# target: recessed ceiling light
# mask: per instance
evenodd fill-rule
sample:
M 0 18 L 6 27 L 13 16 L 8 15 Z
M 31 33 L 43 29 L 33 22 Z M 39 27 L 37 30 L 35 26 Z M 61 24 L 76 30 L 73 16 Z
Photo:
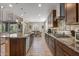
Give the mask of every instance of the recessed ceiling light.
M 38 4 L 38 7 L 42 7 L 42 4 Z
M 18 20 L 15 21 L 18 22 Z
M 23 16 L 23 14 L 20 15 Z
M 9 7 L 13 7 L 13 5 L 11 4 L 9 4 Z
M 1 8 L 4 8 L 2 5 Z
M 40 16 L 40 15 L 41 14 L 37 15 Z

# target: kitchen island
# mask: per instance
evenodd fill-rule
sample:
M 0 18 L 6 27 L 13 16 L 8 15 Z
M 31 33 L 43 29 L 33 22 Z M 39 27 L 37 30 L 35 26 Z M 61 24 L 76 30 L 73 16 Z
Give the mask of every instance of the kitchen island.
M 77 45 L 79 44 L 75 43 L 75 38 L 73 37 L 66 37 L 68 38 L 64 37 L 66 38 L 62 37 L 60 38 L 56 37 L 52 34 L 45 33 L 45 37 L 47 44 L 51 51 L 54 56 L 78 56 L 79 54 L 79 47 L 75 45 L 77 44 Z
M 1 55 L 5 56 L 3 55 L 8 56 L 22 56 L 26 55 L 26 37 L 0 37 L 1 40 L 2 38 L 2 41 L 5 41 L 1 43 Z
M 26 56 L 27 52 L 30 48 L 32 44 L 33 39 L 33 35 L 31 34 L 27 34 L 24 36 L 15 36 L 17 35 L 13 36 L 15 35 L 8 36 L 8 35 L 9 34 L 5 35 L 0 36 L 1 45 L 0 43 L 1 49 L 1 56 Z

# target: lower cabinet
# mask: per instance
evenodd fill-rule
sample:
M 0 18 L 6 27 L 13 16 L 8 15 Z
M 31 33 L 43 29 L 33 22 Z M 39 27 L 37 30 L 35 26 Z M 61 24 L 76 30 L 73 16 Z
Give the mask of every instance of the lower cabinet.
M 48 38 L 50 38 L 49 41 L 49 45 L 50 51 L 51 51 L 54 56 L 55 54 L 55 47 L 54 42 L 54 38 L 50 37 Z
M 1 54 L 7 56 L 26 56 L 27 53 L 30 48 L 31 48 L 34 36 L 33 38 L 33 34 L 30 35 L 30 36 L 26 38 L 27 37 L 20 37 L 22 38 L 17 37 L 13 38 L 9 37 L 4 38 L 6 39 L 5 50 L 5 54 Z
M 49 48 L 52 53 L 52 55 L 57 56 L 79 56 L 79 52 L 76 51 L 70 48 L 66 45 L 55 38 L 50 36 L 51 35 L 45 34 L 45 38 L 48 46 Z
M 9 46 L 10 44 L 9 48 L 10 52 L 10 56 L 25 56 L 26 54 L 26 38 L 10 38 L 9 41 L 10 42 Z
M 56 56 L 79 56 L 79 53 L 74 50 L 70 48 L 66 45 L 62 43 L 57 40 L 55 40 L 56 48 Z M 61 51 L 61 52 L 60 53 L 60 51 Z
M 26 38 L 11 38 L 7 37 L 6 39 L 5 52 L 5 56 L 25 56 L 26 54 Z
M 55 56 L 55 50 L 54 39 L 51 38 L 54 38 L 46 34 L 45 35 L 45 39 L 48 46 L 53 56 L 54 54 Z
M 61 48 L 58 46 L 56 46 L 56 56 L 63 56 L 63 53 L 62 48 Z
M 55 39 L 56 49 L 55 47 L 56 51 L 56 56 L 64 56 L 66 54 L 63 50 L 62 47 L 63 49 L 63 45 L 61 44 L 56 40 Z M 68 55 L 68 54 L 67 53 L 67 55 Z

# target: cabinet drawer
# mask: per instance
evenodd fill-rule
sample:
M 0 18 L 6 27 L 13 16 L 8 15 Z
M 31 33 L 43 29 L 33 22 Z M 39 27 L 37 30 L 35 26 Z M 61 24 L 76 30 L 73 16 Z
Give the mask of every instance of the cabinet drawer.
M 79 55 L 79 53 L 70 48 L 64 44 L 58 41 L 56 41 L 56 49 L 58 45 L 62 50 L 63 51 L 63 55 L 65 55 L 68 56 L 66 55 L 71 56 L 75 56 Z
M 55 41 L 57 42 L 55 42 L 57 46 L 59 46 L 63 48 L 63 44 L 57 40 Z
M 56 48 L 56 56 L 63 56 L 64 55 L 63 52 L 62 48 L 57 45 Z
M 64 52 L 68 53 L 67 54 L 71 56 L 75 56 L 79 55 L 79 53 L 78 53 L 67 46 L 65 45 L 63 45 L 63 48 Z

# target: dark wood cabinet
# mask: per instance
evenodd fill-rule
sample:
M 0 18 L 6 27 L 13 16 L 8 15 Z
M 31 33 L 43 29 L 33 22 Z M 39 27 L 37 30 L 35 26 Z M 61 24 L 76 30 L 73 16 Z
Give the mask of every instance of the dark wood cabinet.
M 56 48 L 56 56 L 78 56 L 79 54 L 79 53 L 74 50 L 70 48 L 66 45 L 62 43 L 57 40 L 55 40 Z
M 78 23 L 79 21 L 79 2 L 78 4 Z
M 51 11 L 47 19 L 48 21 L 48 27 L 50 28 L 54 27 L 58 27 L 58 20 L 56 18 L 56 10 L 55 9 Z
M 59 56 L 79 56 L 79 52 L 76 51 L 69 47 L 65 44 L 59 40 L 55 38 L 48 34 L 45 34 L 45 38 L 48 46 L 50 50 L 52 53 L 52 55 Z M 48 41 L 48 42 L 47 43 L 47 41 Z
M 25 56 L 26 54 L 26 38 L 10 38 L 9 42 L 10 42 L 9 46 L 10 45 L 9 49 L 10 47 L 10 56 Z
M 65 5 L 65 10 L 66 22 L 68 24 L 74 24 L 76 21 L 76 4 L 74 3 L 68 3 L 66 4 Z
M 79 20 L 78 15 L 79 17 L 79 4 L 77 3 L 65 3 L 65 12 L 66 24 L 78 24 Z
M 50 36 L 46 34 L 45 35 L 45 39 L 48 46 L 53 56 L 54 54 L 55 56 L 55 50 L 54 39 Z
M 65 52 L 64 52 L 62 48 L 63 48 L 63 46 L 59 41 L 55 40 L 56 48 L 56 56 L 64 56 L 69 55 Z
M 56 46 L 56 56 L 63 56 L 63 53 L 62 48 L 61 48 L 58 46 Z
M 54 56 L 55 54 L 55 47 L 54 42 L 54 38 L 49 36 L 50 40 L 49 38 L 49 46 L 50 50 Z
M 18 36 L 18 38 L 14 37 L 14 38 L 9 37 L 5 37 L 6 41 L 5 48 L 5 55 L 8 56 L 25 56 L 26 54 L 26 38 L 24 37 L 19 38 Z
M 53 22 L 53 27 L 58 27 L 58 20 L 56 18 L 56 10 L 53 10 L 53 20 L 52 18 Z

